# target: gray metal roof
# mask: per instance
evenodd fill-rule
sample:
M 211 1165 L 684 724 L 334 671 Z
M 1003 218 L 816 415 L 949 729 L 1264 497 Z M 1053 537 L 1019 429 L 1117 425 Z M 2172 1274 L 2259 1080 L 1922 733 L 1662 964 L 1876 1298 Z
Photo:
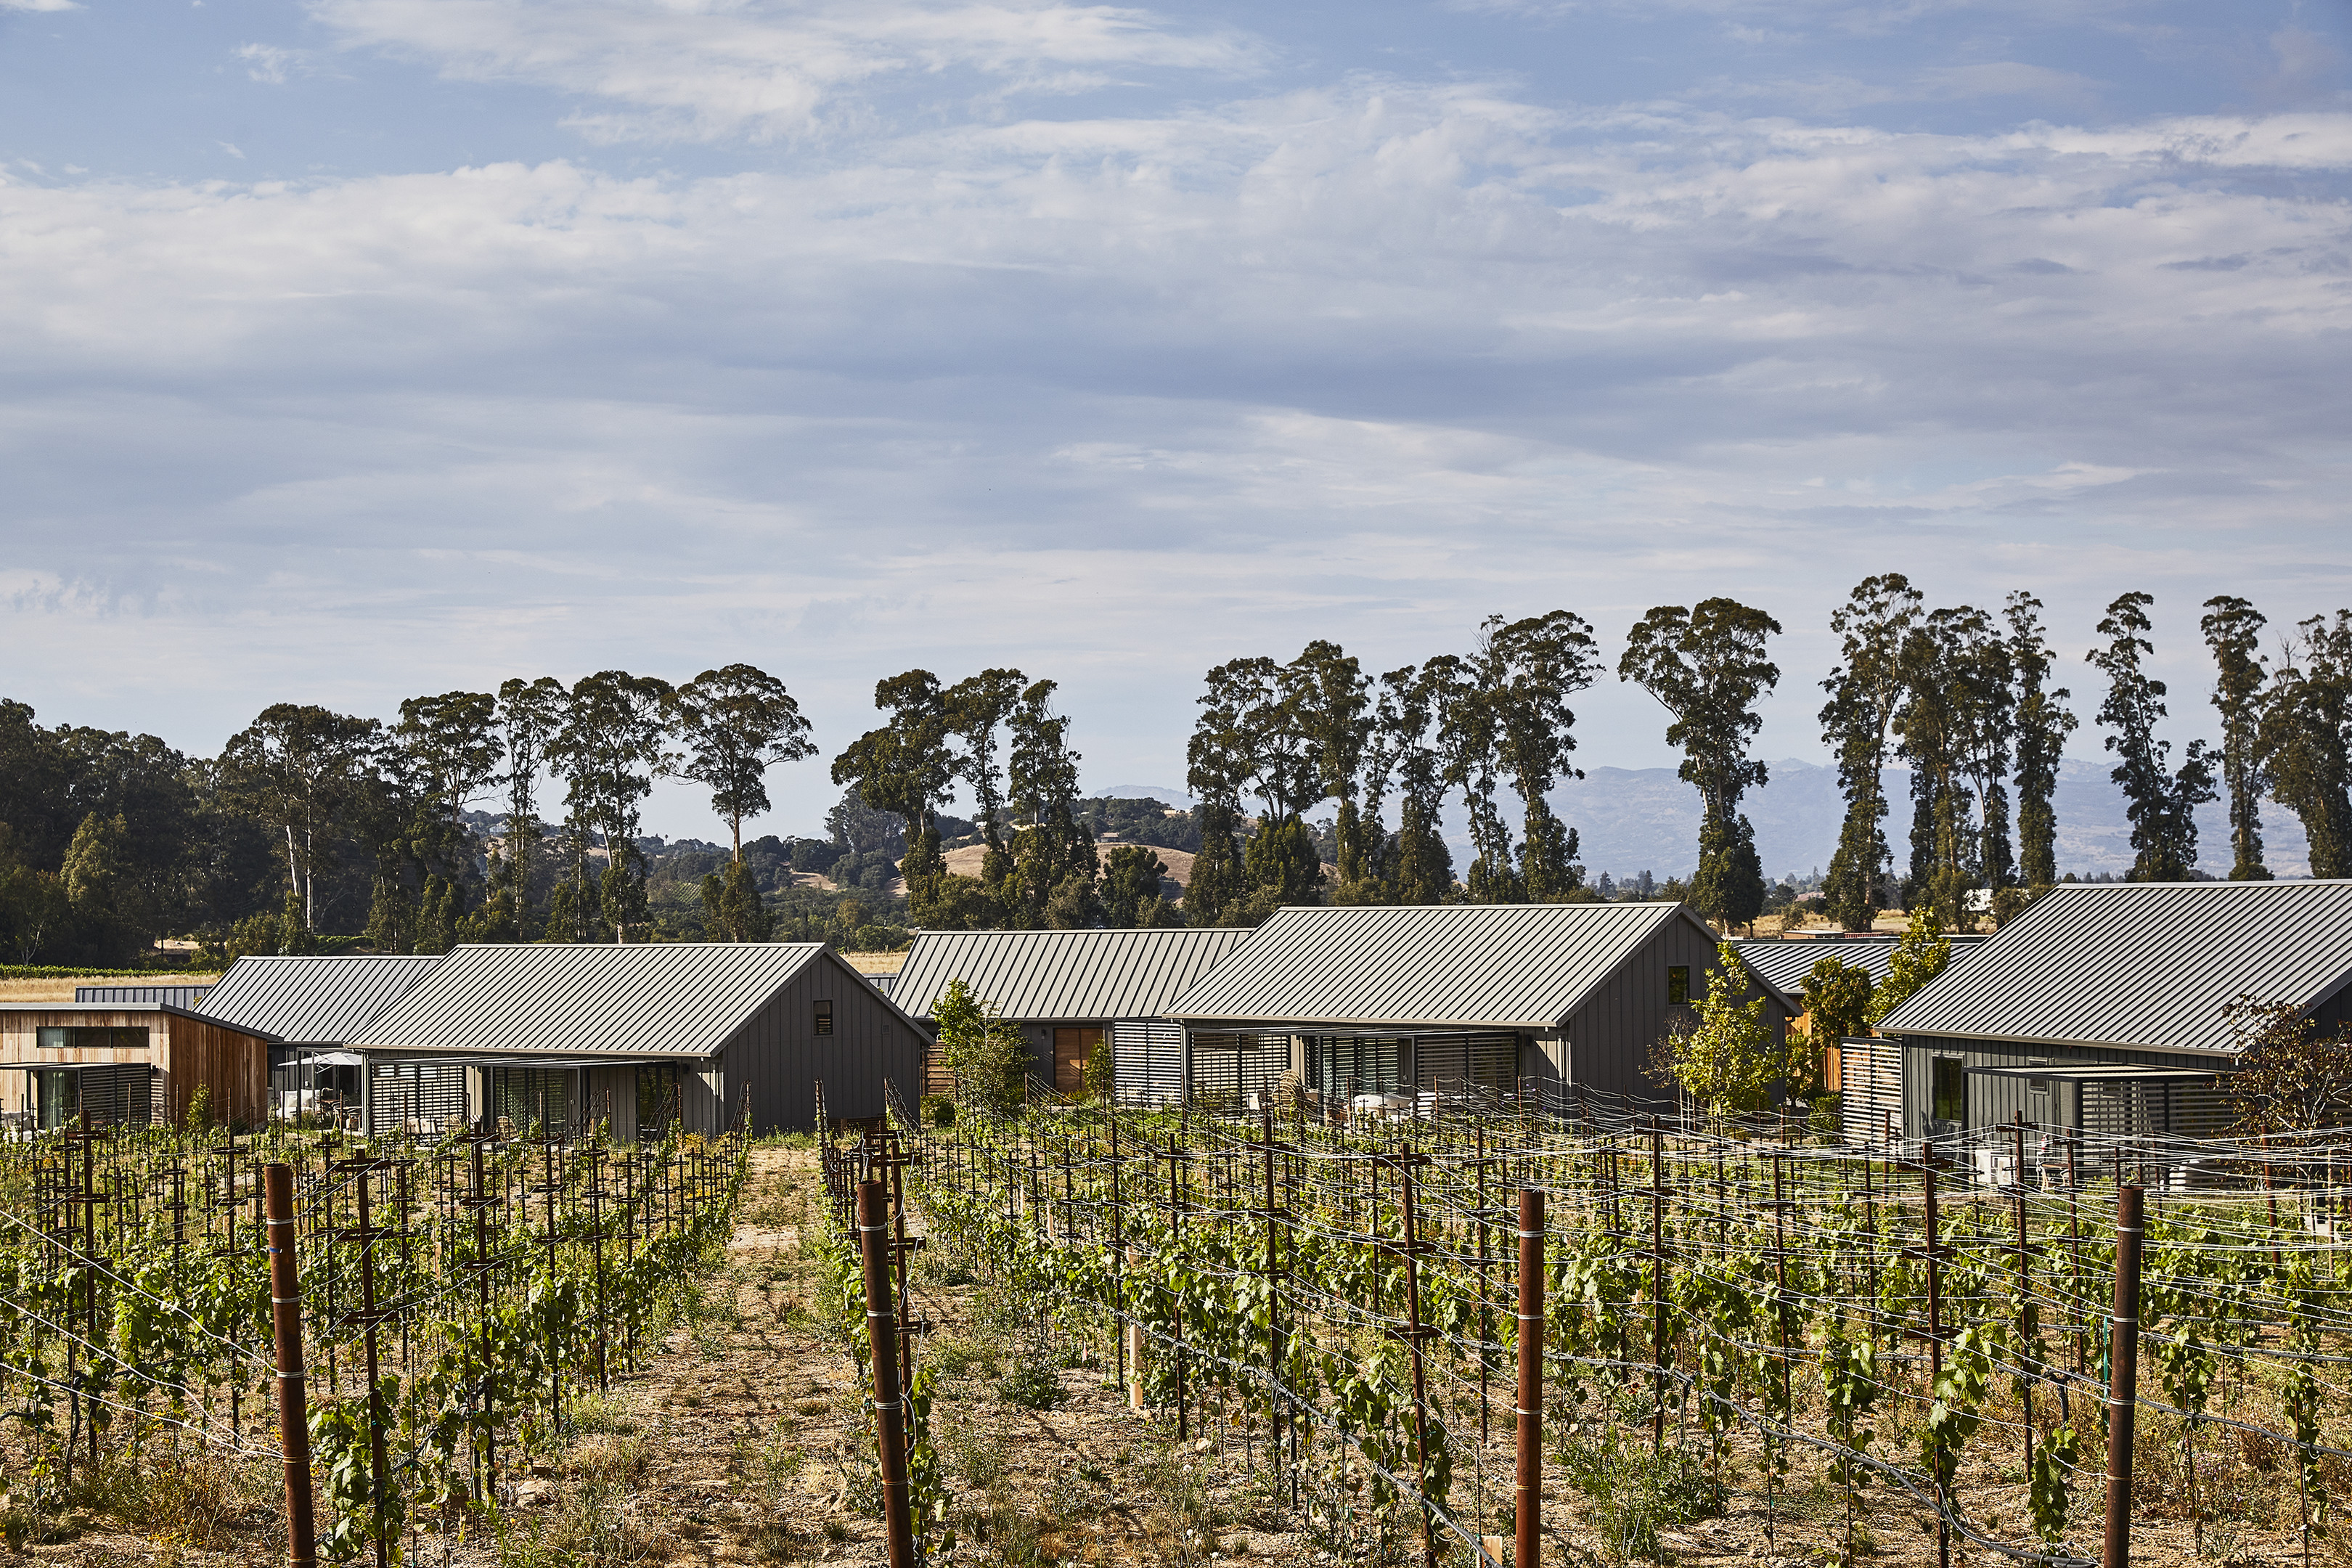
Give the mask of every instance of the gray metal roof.
M 74 1000 L 78 1003 L 127 1005 L 167 1005 L 192 1009 L 201 1004 L 212 987 L 208 984 L 152 984 L 149 985 L 76 985 Z
M 368 1050 L 522 1054 L 574 1058 L 591 1055 L 698 1057 L 717 1051 L 741 1024 L 806 965 L 822 960 L 838 965 L 845 984 L 864 984 L 863 978 L 821 943 L 695 943 L 459 946 L 354 1043 Z
M 2233 1045 L 2221 1010 L 2242 994 L 2310 1009 L 2352 981 L 2352 880 L 2063 885 L 2032 905 L 1965 963 L 1945 973 L 1881 1024 L 1882 1033 L 2126 1049 L 2219 1052 Z
M 1833 957 L 1850 966 L 1864 970 L 1874 984 L 1885 976 L 1897 944 L 1889 941 L 1849 942 L 1810 938 L 1796 940 L 1754 940 L 1734 943 L 1741 956 L 1753 971 L 1792 996 L 1800 994 L 1808 973 L 1823 958 Z M 1983 943 L 1956 940 L 1951 945 L 1951 966 L 1957 966 L 1977 953 Z
M 1168 1015 L 1183 1019 L 1395 1027 L 1420 1026 L 1549 1028 L 1562 1026 L 1586 997 L 1643 944 L 1676 920 L 1688 921 L 1715 942 L 1714 934 L 1687 906 L 1670 902 L 1604 904 L 1292 907 L 1280 910 L 1243 946 L 1167 1008 Z
M 349 1043 L 443 960 L 442 955 L 247 955 L 237 959 L 202 1004 L 203 1016 L 269 1034 L 287 1043 L 304 1046 L 338 1046 Z
M 919 933 L 889 994 L 903 1008 L 926 1015 L 952 980 L 961 980 L 1008 1020 L 1114 1020 L 1158 1017 L 1179 994 L 1254 933 L 1246 928 L 1158 928 L 1089 931 L 925 931 Z

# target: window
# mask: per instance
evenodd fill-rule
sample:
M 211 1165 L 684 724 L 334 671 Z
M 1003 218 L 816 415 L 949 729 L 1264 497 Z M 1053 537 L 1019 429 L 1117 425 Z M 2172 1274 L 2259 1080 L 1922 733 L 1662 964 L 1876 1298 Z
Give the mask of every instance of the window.
M 1688 1005 L 1690 1002 L 1690 968 L 1686 965 L 1674 965 L 1667 968 L 1667 1005 Z
M 831 1036 L 834 1032 L 833 1003 L 829 1000 L 816 1000 L 814 1004 L 814 1032 L 819 1036 Z
M 1964 1058 L 1938 1057 L 1932 1059 L 1932 1120 L 1958 1124 L 1965 1124 L 1965 1094 L 1966 1070 Z
M 110 1049 L 144 1050 L 149 1048 L 149 1030 L 145 1027 L 127 1027 L 50 1026 L 38 1028 L 37 1046 L 43 1050 L 62 1049 L 99 1050 Z

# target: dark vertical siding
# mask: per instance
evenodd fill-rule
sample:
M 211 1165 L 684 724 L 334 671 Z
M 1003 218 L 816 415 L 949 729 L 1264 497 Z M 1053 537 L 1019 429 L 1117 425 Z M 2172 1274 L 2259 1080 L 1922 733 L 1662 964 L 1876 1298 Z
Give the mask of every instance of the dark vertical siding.
M 870 984 L 829 952 L 805 966 L 732 1035 L 718 1057 L 723 1069 L 726 1101 L 719 1126 L 729 1126 L 748 1093 L 753 1133 L 809 1130 L 814 1127 L 816 1085 L 822 1082 L 827 1115 L 855 1120 L 885 1115 L 884 1081 L 893 1079 L 910 1108 L 922 1093 L 923 1038 L 902 1020 Z M 814 1005 L 820 999 L 833 1004 L 833 1034 L 820 1037 L 814 1032 Z
M 2126 1064 L 2165 1068 L 2219 1068 L 2228 1064 L 2168 1053 L 1965 1040 L 1911 1035 L 1903 1039 L 1902 1105 L 1905 1138 L 1925 1137 L 1932 1102 L 1932 1059 L 1938 1057 L 1958 1057 L 1968 1068 Z M 2027 1079 L 1970 1075 L 1967 1081 L 1966 1104 L 1968 1128 L 1981 1129 L 2009 1122 L 2021 1113 L 2031 1117 Z M 2052 1120 L 2065 1126 L 2078 1124 L 2080 1112 L 2074 1086 L 2054 1085 L 2050 1102 Z
M 1708 973 L 1717 963 L 1716 940 L 1685 920 L 1670 920 L 1622 962 L 1569 1020 L 1566 1079 L 1599 1093 L 1653 1100 L 1671 1098 L 1674 1087 L 1652 1078 L 1647 1068 L 1654 1051 L 1675 1016 L 1695 1020 L 1695 1011 L 1667 1005 L 1668 968 L 1685 964 L 1690 969 L 1690 994 L 1695 1000 L 1705 995 Z M 1768 1011 L 1774 1028 L 1785 1029 L 1789 1011 L 1774 1001 Z

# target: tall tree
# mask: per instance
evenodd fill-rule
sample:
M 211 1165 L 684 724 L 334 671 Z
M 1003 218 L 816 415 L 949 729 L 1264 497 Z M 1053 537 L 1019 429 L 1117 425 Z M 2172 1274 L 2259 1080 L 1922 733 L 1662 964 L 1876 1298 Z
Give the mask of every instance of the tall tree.
M 1912 900 L 1931 901 L 1947 928 L 1966 929 L 1969 891 L 1979 886 L 2005 887 L 2013 876 L 2005 780 L 2012 730 L 2010 647 L 1985 612 L 1965 605 L 1936 611 L 1906 635 L 1903 657 L 1906 699 L 1895 718 L 1903 755 L 1911 764 L 1915 805 L 1911 877 Z
M 944 694 L 949 727 L 963 746 L 956 768 L 972 791 L 979 825 L 987 847 L 980 879 L 990 895 L 1002 900 L 1015 866 L 1002 828 L 1008 794 L 1003 763 L 1000 759 L 999 730 L 1011 720 L 1028 683 L 1023 672 L 1015 668 L 991 668 L 958 683 Z
M 1475 660 L 1447 654 L 1424 661 L 1421 679 L 1436 718 L 1436 739 L 1444 784 L 1464 795 L 1474 857 L 1464 876 L 1463 896 L 1473 903 L 1520 902 L 1526 894 L 1510 831 L 1496 802 L 1501 773 L 1501 717 L 1498 701 L 1481 681 Z
M 1381 725 L 1394 753 L 1400 796 L 1399 821 L 1390 895 L 1402 904 L 1438 904 L 1454 896 L 1454 879 L 1451 851 L 1442 834 L 1440 821 L 1446 787 L 1441 751 L 1430 742 L 1444 683 L 1443 672 L 1433 680 L 1410 664 L 1382 676 Z
M 582 679 L 572 687 L 562 724 L 547 749 L 550 762 L 566 781 L 578 865 L 584 871 L 584 841 L 589 825 L 602 832 L 607 858 L 595 904 L 617 942 L 625 941 L 627 929 L 645 919 L 645 896 L 640 868 L 644 860 L 635 844 L 641 803 L 652 790 L 654 778 L 675 771 L 678 759 L 664 748 L 674 689 L 662 679 L 608 669 Z M 580 900 L 586 912 L 585 874 L 578 876 Z
M 543 826 L 537 810 L 539 776 L 545 764 L 546 749 L 560 729 L 569 693 L 551 676 L 526 681 L 519 678 L 507 679 L 499 688 L 498 715 L 507 755 L 507 807 L 500 867 L 505 879 L 505 892 L 494 895 L 491 920 L 518 940 L 527 934 L 532 867 Z
M 1478 660 L 1482 684 L 1495 707 L 1498 764 L 1521 799 L 1523 815 L 1519 878 L 1526 898 L 1538 902 L 1559 899 L 1582 886 L 1583 867 L 1576 863 L 1579 836 L 1551 811 L 1547 795 L 1559 779 L 1583 777 L 1570 763 L 1575 718 L 1565 699 L 1591 685 L 1601 665 L 1590 625 L 1570 612 L 1559 610 L 1506 624 L 1498 615 L 1484 622 Z
M 945 869 L 934 818 L 937 807 L 946 798 L 958 772 L 945 691 L 929 670 L 912 669 L 877 683 L 874 706 L 889 716 L 887 722 L 859 736 L 832 764 L 833 783 L 854 786 L 865 805 L 897 815 L 904 821 L 908 848 L 900 865 L 907 886 L 910 918 L 921 924 Z
M 306 930 L 316 930 L 319 872 L 333 863 L 338 837 L 366 799 L 366 785 L 375 770 L 383 742 L 383 726 L 373 720 L 337 714 L 316 705 L 280 703 L 269 706 L 226 744 L 218 765 L 232 808 L 268 825 L 279 837 L 289 895 Z
M 2263 752 L 2276 798 L 2296 813 L 2306 831 L 2313 878 L 2352 877 L 2352 612 L 2338 609 L 2333 625 L 2317 616 L 2299 623 L 2282 667 L 2275 672 L 2263 725 Z
M 2154 727 L 2166 717 L 2167 684 L 2146 676 L 2141 660 L 2153 654 L 2147 609 L 2154 602 L 2150 595 L 2134 592 L 2113 600 L 2096 630 L 2110 641 L 2086 657 L 2107 676 L 2110 689 L 2098 712 L 2099 723 L 2115 731 L 2104 743 L 2119 757 L 2111 777 L 2126 794 L 2136 858 L 2130 879 L 2140 881 L 2189 880 L 2198 860 L 2194 806 L 2215 798 L 2215 790 L 2203 741 L 2191 741 L 2179 770 L 2168 772 L 2171 743 L 2157 739 Z
M 1077 816 L 1079 755 L 1067 745 L 1068 718 L 1053 711 L 1054 681 L 1039 680 L 1024 689 L 1008 720 L 1012 742 L 1008 761 L 1008 799 L 1021 829 L 1014 858 L 1019 889 L 1031 925 L 1097 923 L 1092 899 L 1097 862 L 1092 835 Z M 1049 908 L 1059 919 L 1049 922 Z
M 739 663 L 703 672 L 677 689 L 674 699 L 675 721 L 688 753 L 679 773 L 709 788 L 714 812 L 730 824 L 733 863 L 741 864 L 741 824 L 772 808 L 764 780 L 771 766 L 808 757 L 815 751 L 808 738 L 810 724 L 782 682 L 750 664 Z
M 1360 661 L 1333 642 L 1311 641 L 1286 671 L 1296 721 L 1310 738 L 1322 796 L 1340 802 L 1335 826 L 1337 879 L 1343 884 L 1358 883 L 1366 876 L 1367 836 L 1380 831 L 1377 822 L 1367 824 L 1359 810 L 1361 773 L 1373 730 L 1371 683 L 1361 672 Z
M 2039 617 L 2042 603 L 2026 592 L 2011 593 L 2004 614 L 2011 629 L 2008 654 L 2014 686 L 2011 707 L 2016 784 L 2020 871 L 2026 888 L 2037 891 L 2056 882 L 2054 792 L 2064 742 L 2079 722 L 2064 704 L 2072 694 L 2065 689 L 2048 686 L 2055 658 L 2045 639 Z
M 1780 633 L 1780 624 L 1763 612 L 1723 596 L 1689 606 L 1656 605 L 1630 630 L 1619 678 L 1642 686 L 1674 716 L 1665 738 L 1685 753 L 1678 775 L 1697 788 L 1703 807 L 1699 868 L 1692 881 L 1698 907 L 1725 925 L 1751 922 L 1761 909 L 1762 879 L 1750 826 L 1736 809 L 1743 792 L 1769 782 L 1766 765 L 1747 753 L 1762 721 L 1755 708 L 1778 681 L 1779 668 L 1765 658 L 1767 637 Z
M 1890 856 L 1882 826 L 1887 808 L 1883 782 L 1893 723 L 1904 693 L 1903 646 L 1922 611 L 1922 595 L 1899 573 L 1866 577 L 1831 617 L 1831 629 L 1842 638 L 1842 662 L 1822 684 L 1831 699 L 1819 714 L 1824 739 L 1835 753 L 1847 810 L 1824 884 L 1825 910 L 1832 920 L 1846 930 L 1867 930 L 1882 903 Z
M 2219 595 L 2206 601 L 2200 628 L 2216 662 L 2217 677 L 2212 700 L 2222 720 L 2221 782 L 2228 794 L 2232 850 L 2231 880 L 2270 880 L 2272 874 L 2263 862 L 2260 802 L 2268 784 L 2263 768 L 2261 736 L 2266 671 L 2259 654 L 2259 638 L 2266 619 L 2245 598 Z
M 1231 835 L 1239 825 L 1244 794 L 1256 794 L 1262 805 L 1255 829 L 1240 857 L 1241 877 L 1234 891 L 1224 889 L 1230 864 L 1223 844 L 1203 843 L 1208 877 L 1198 861 L 1187 894 L 1188 920 L 1197 901 L 1213 894 L 1220 900 L 1218 921 L 1255 923 L 1284 904 L 1318 901 L 1321 896 L 1321 861 L 1302 818 L 1305 810 L 1325 797 L 1324 737 L 1335 721 L 1319 710 L 1325 696 L 1315 660 L 1306 655 L 1286 666 L 1263 657 L 1232 660 L 1209 671 L 1188 753 L 1192 789 L 1202 800 L 1204 839 Z M 1346 664 L 1340 664 L 1333 679 L 1346 679 Z

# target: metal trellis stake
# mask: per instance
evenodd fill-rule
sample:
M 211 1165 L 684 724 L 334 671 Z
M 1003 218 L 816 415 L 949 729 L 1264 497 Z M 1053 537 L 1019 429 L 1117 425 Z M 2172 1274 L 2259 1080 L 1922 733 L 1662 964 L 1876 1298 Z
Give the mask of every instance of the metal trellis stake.
M 2138 1334 L 2138 1305 L 2143 1225 L 2143 1188 L 2125 1184 L 2117 1193 L 2116 1261 L 2111 1325 L 2106 1499 L 2103 1568 L 2128 1568 L 2130 1554 L 2129 1529 Z
M 277 1398 L 284 1466 L 290 1568 L 314 1568 L 316 1562 L 310 1476 L 292 1168 L 286 1164 L 269 1164 L 263 1171 L 277 1368 Z
M 907 1401 L 898 1373 L 898 1339 L 892 1294 L 894 1263 L 887 1188 L 881 1181 L 862 1181 L 856 1188 L 856 1222 L 866 1302 L 880 1473 L 890 1568 L 915 1568 L 907 1454 Z

